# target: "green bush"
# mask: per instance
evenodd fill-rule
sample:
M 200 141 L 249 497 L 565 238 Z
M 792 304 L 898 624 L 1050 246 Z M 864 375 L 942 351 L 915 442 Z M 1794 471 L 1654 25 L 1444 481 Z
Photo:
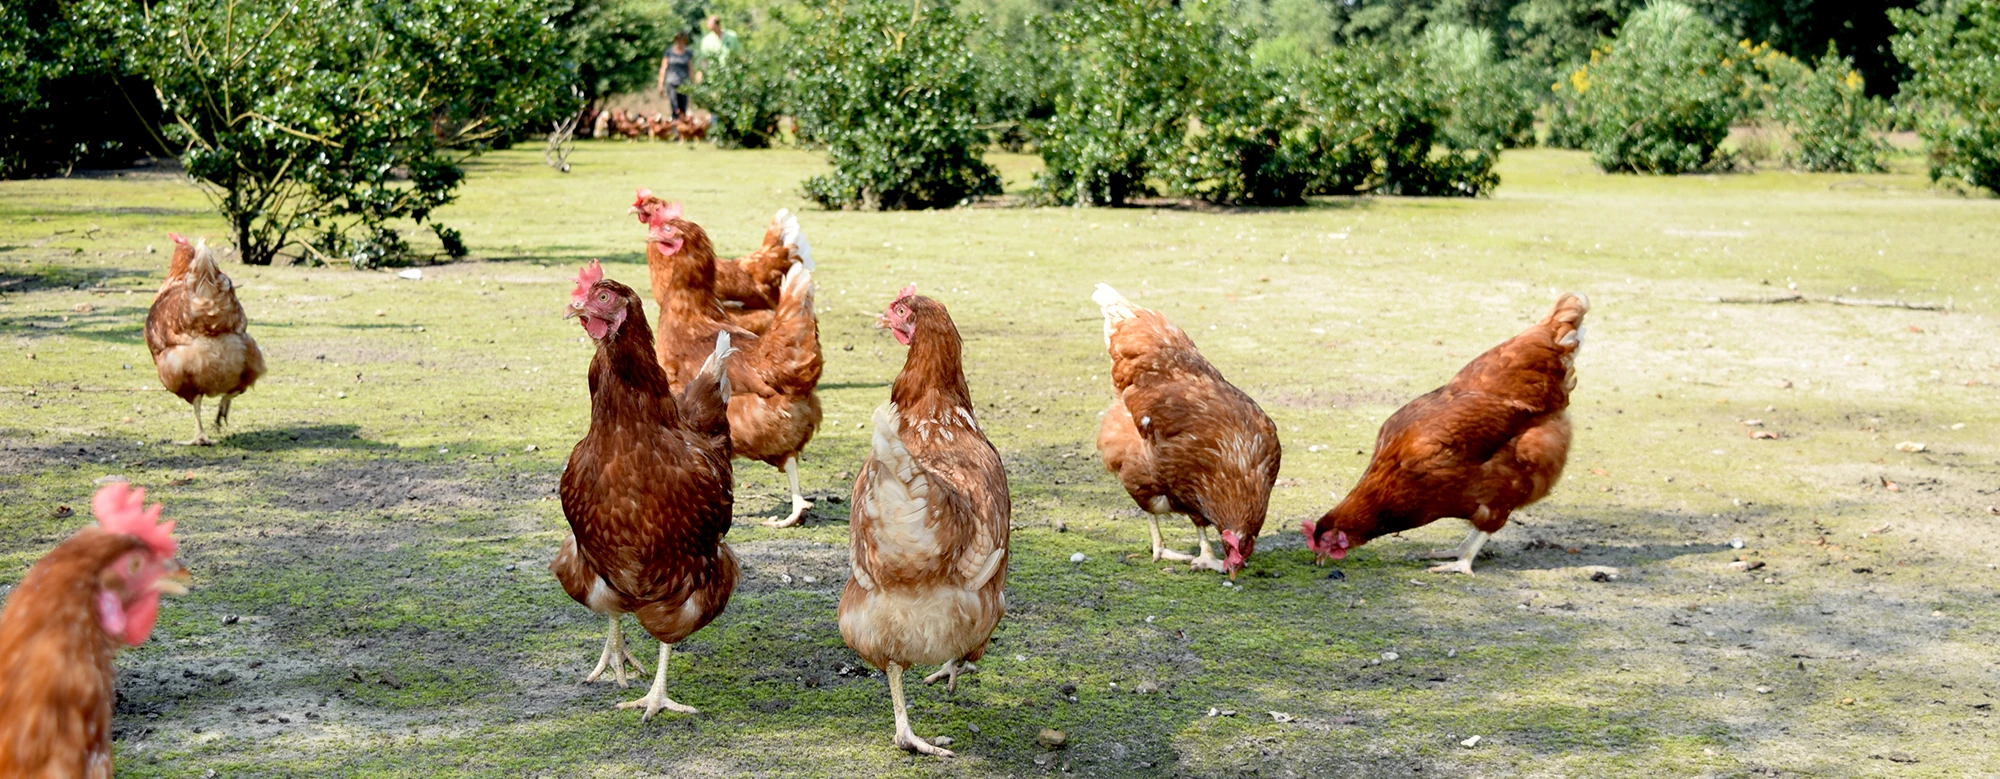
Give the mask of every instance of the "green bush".
M 1794 61 L 1787 78 L 1777 83 L 1772 115 L 1790 129 L 1793 146 L 1785 151 L 1785 164 L 1801 170 L 1831 172 L 1877 172 L 1885 170 L 1882 159 L 1890 147 L 1875 134 L 1886 122 L 1886 109 L 1881 100 L 1865 94 L 1865 83 L 1849 58 L 1842 56 L 1830 45 L 1826 54 L 1810 69 Z
M 577 84 L 585 100 L 596 100 L 610 95 L 650 88 L 655 82 L 661 56 L 671 41 L 675 21 L 664 16 L 657 0 L 554 0 L 549 19 L 560 35 L 567 67 L 574 68 Z
M 1529 77 L 1519 63 L 1499 59 L 1491 34 L 1484 29 L 1445 24 L 1429 27 L 1420 42 L 1424 77 L 1438 79 L 1449 93 L 1451 117 L 1444 126 L 1444 134 L 1454 146 L 1469 148 L 1521 147 L 1533 144 L 1533 110 L 1536 103 L 1528 87 L 1535 79 Z
M 1010 151 L 1020 152 L 1036 140 L 1036 128 L 1054 115 L 1057 87 L 1060 82 L 1056 69 L 1058 50 L 1053 38 L 1044 31 L 1047 17 L 1030 17 L 984 35 L 975 46 L 980 85 L 978 119 L 990 143 Z
M 1578 95 L 1580 119 L 1587 128 L 1588 144 L 1598 167 L 1610 172 L 1677 174 L 1706 169 L 1720 161 L 1719 147 L 1740 112 L 1741 78 L 1728 56 L 1728 46 L 1719 28 L 1685 4 L 1664 0 L 1631 15 L 1607 54 L 1574 73 L 1570 80 Z
M 1894 52 L 1913 73 L 1899 96 L 1916 116 L 1917 130 L 1929 146 L 1932 179 L 1956 178 L 2000 194 L 2000 0 L 1930 0 L 1921 11 L 1890 10 L 1891 19 L 1901 31 L 1894 41 Z
M 372 4 L 333 0 L 237 0 L 228 3 L 95 0 L 85 10 L 104 29 L 115 31 L 118 55 L 157 87 L 168 113 L 167 136 L 184 149 L 180 157 L 190 175 L 210 187 L 213 200 L 231 226 L 245 264 L 270 264 L 280 251 L 295 248 L 315 260 L 344 260 L 362 266 L 415 260 L 394 222 L 428 223 L 449 256 L 466 251 L 456 231 L 430 220 L 433 210 L 453 200 L 466 158 L 505 142 L 523 128 L 568 109 L 569 74 L 562 68 L 558 36 L 535 6 L 516 0 L 426 0 Z
M 917 7 L 889 0 L 809 0 L 799 23 L 792 67 L 799 75 L 796 94 L 802 131 L 824 143 L 834 172 L 806 180 L 805 193 L 828 208 L 899 209 L 948 207 L 978 196 L 1000 193 L 999 175 L 982 160 L 981 134 L 976 127 L 978 78 L 968 41 L 974 22 L 957 16 L 951 0 L 937 0 Z
M 682 86 L 692 101 L 714 115 L 707 138 L 724 148 L 768 148 L 778 141 L 780 117 L 786 113 L 789 89 L 783 53 L 763 44 L 768 36 L 746 36 L 739 51 L 722 63 L 711 64 L 706 71 L 702 83 Z
M 1306 196 L 1372 193 L 1419 196 L 1471 196 L 1486 193 L 1498 182 L 1491 169 L 1497 158 L 1497 135 L 1468 131 L 1456 138 L 1446 128 L 1454 122 L 1477 128 L 1479 121 L 1459 115 L 1460 90 L 1426 56 L 1397 53 L 1371 45 L 1333 49 L 1307 66 L 1291 73 L 1228 67 L 1214 71 L 1218 78 L 1244 88 L 1202 106 L 1201 120 L 1184 138 L 1175 156 L 1160 166 L 1176 193 L 1223 203 L 1274 205 L 1298 203 Z
M 1163 0 L 1085 0 L 1053 21 L 1052 31 L 1062 53 L 1052 115 L 1040 133 L 1040 151 L 1046 166 L 1035 188 L 1044 199 L 1063 204 L 1116 205 L 1156 191 L 1148 179 L 1156 162 L 1178 149 L 1189 122 L 1202 101 L 1201 93 L 1209 73 L 1219 66 L 1217 48 L 1208 41 L 1209 32 Z

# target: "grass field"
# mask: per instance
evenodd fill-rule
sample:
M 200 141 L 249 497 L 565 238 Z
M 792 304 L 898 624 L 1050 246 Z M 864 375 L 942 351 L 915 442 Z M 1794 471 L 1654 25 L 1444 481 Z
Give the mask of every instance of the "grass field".
M 586 342 L 560 315 L 577 264 L 602 256 L 609 276 L 643 288 L 642 231 L 624 211 L 638 185 L 682 199 L 727 255 L 748 250 L 775 208 L 802 208 L 796 183 L 822 163 L 807 153 L 584 143 L 564 176 L 526 149 L 483 158 L 444 220 L 463 229 L 476 257 L 405 281 L 385 272 L 229 265 L 272 371 L 235 405 L 232 435 L 194 450 L 188 406 L 159 390 L 139 329 L 168 257 L 166 232 L 223 237 L 200 192 L 164 173 L 0 184 L 0 581 L 8 582 L 80 524 L 95 478 L 120 474 L 167 502 L 198 586 L 166 607 L 153 641 L 120 657 L 117 764 L 123 776 L 1363 776 L 1973 776 L 2000 766 L 2000 592 L 2000 315 L 2000 202 L 1932 190 L 1910 159 L 1889 175 L 1602 176 L 1578 152 L 1509 151 L 1495 196 L 1476 200 L 1369 198 L 1263 211 L 978 208 L 925 213 L 803 213 L 818 259 L 826 421 L 803 467 L 815 509 L 803 530 L 755 525 L 787 504 L 780 473 L 742 463 L 733 543 L 747 570 L 728 612 L 677 650 L 668 691 L 702 714 L 640 719 L 610 706 L 644 691 L 580 683 L 602 644 L 602 623 L 564 595 L 544 567 L 567 529 L 553 491 L 568 451 L 588 425 Z M 870 324 L 898 288 L 910 282 L 952 307 L 983 422 L 1011 472 L 1015 521 L 1009 604 L 986 661 L 956 692 L 913 686 L 914 729 L 953 738 L 958 760 L 913 759 L 893 747 L 886 686 L 843 646 L 834 609 L 847 569 L 844 495 L 904 350 Z M 1474 578 L 1428 575 L 1413 555 L 1457 542 L 1464 525 L 1452 520 L 1357 550 L 1334 581 L 1312 563 L 1296 528 L 1349 488 L 1384 417 L 1545 312 L 1562 289 L 1591 295 L 1568 479 L 1496 537 Z M 1279 422 L 1287 454 L 1264 537 L 1238 589 L 1142 558 L 1146 526 L 1094 454 L 1094 426 L 1110 395 L 1092 284 L 1101 280 L 1173 319 Z M 1832 305 L 1833 296 L 1951 304 L 1948 311 Z M 1814 302 L 1731 305 L 1717 296 L 1777 296 L 1794 285 Z M 1042 727 L 1065 731 L 1067 749 L 1037 746 Z M 1017 188 L 1033 160 L 999 160 Z M 1168 538 L 1190 548 L 1193 528 L 1175 519 Z

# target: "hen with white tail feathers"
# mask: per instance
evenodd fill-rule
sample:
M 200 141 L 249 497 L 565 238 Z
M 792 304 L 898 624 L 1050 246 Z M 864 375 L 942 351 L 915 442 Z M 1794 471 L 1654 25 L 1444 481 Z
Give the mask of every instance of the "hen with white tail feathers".
M 1148 516 L 1154 560 L 1181 560 L 1234 577 L 1254 551 L 1280 465 L 1281 449 L 1275 424 L 1248 395 L 1229 383 L 1198 351 L 1188 335 L 1157 312 L 1136 306 L 1106 284 L 1098 284 L 1091 298 L 1101 307 L 1115 399 L 1104 414 L 1097 445 L 1108 470 L 1118 475 L 1127 492 Z M 1184 513 L 1197 526 L 1200 554 L 1194 557 L 1166 548 L 1159 529 L 1158 514 Z M 1208 542 L 1208 528 L 1217 527 L 1226 552 L 1219 560 Z

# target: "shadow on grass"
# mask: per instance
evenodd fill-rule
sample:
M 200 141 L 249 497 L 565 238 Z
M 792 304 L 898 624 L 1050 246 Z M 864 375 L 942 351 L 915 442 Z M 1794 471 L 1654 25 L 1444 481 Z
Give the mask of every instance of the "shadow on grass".
M 252 451 L 276 451 L 301 449 L 338 450 L 394 451 L 399 448 L 394 445 L 359 437 L 359 426 L 351 424 L 327 424 L 259 429 L 230 435 L 217 441 L 219 447 Z

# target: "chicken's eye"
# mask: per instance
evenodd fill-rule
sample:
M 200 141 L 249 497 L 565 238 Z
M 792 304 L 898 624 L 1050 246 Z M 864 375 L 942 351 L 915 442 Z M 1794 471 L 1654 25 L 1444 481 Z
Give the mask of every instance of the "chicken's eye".
M 599 302 L 608 302 L 608 293 L 600 292 L 598 298 Z

